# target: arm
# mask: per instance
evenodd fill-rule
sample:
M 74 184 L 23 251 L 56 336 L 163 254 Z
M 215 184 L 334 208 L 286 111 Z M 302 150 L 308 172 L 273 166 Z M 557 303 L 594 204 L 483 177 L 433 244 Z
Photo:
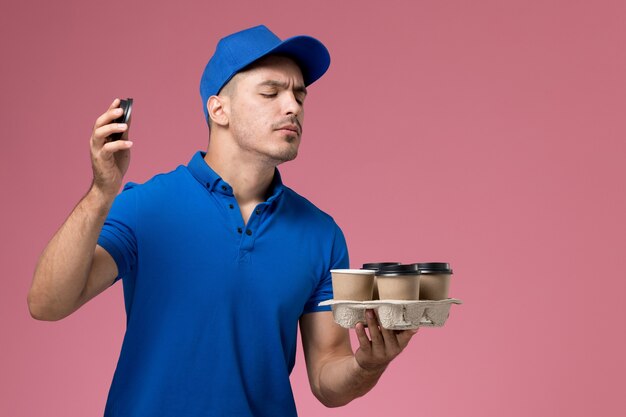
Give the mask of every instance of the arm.
M 107 137 L 113 132 L 122 132 L 126 135 L 127 125 L 118 125 L 111 122 L 121 114 L 117 98 L 105 113 L 96 120 L 91 139 L 91 154 L 93 173 L 93 181 L 90 189 L 51 240 L 43 252 L 36 267 L 31 287 L 27 299 L 30 312 L 33 317 L 40 320 L 58 320 L 64 318 L 111 285 L 117 275 L 117 267 L 114 260 L 104 249 L 97 245 L 97 240 L 107 215 L 121 185 L 123 176 L 128 167 L 132 142 L 125 140 L 107 142 Z
M 335 324 L 331 312 L 317 312 L 303 315 L 300 322 L 303 345 L 310 385 L 315 396 L 327 407 L 336 407 L 344 405 L 365 394 L 373 388 L 388 365 L 406 346 L 411 338 L 418 331 L 412 330 L 397 332 L 381 328 L 372 310 L 367 311 L 367 321 L 370 337 L 367 336 L 363 323 L 359 323 L 355 329 L 359 342 L 359 347 L 356 352 L 352 352 L 348 331 Z

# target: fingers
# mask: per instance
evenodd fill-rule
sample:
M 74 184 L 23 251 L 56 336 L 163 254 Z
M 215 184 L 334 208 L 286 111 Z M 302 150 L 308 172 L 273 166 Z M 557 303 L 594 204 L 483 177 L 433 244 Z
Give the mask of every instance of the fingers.
M 406 330 L 398 332 L 396 336 L 400 349 L 404 349 L 408 344 L 411 338 L 417 333 L 419 329 L 414 329 L 410 330 Z
M 385 328 L 381 326 L 380 328 L 384 341 L 386 348 L 390 351 L 399 353 L 402 349 L 400 346 L 398 339 L 394 331 Z
M 397 356 L 408 344 L 413 335 L 417 333 L 418 329 L 398 331 L 387 329 L 380 325 L 374 311 L 372 310 L 366 310 L 366 318 L 371 341 L 367 340 L 372 350 L 376 353 L 378 353 L 393 357 Z M 361 337 L 359 337 L 359 341 L 362 347 Z M 363 327 L 362 332 L 365 336 L 365 331 Z
M 114 198 L 119 190 L 121 183 L 130 163 L 130 153 L 129 149 L 133 146 L 132 142 L 127 140 L 113 141 L 108 140 L 111 135 L 115 133 L 122 133 L 122 138 L 127 139 L 129 123 L 115 123 L 114 120 L 118 118 L 123 114 L 123 110 L 119 108 L 120 100 L 116 98 L 105 112 L 97 119 L 93 129 L 90 141 L 93 176 L 93 180 L 92 187 L 96 188 L 105 196 Z
M 369 310 L 366 314 L 368 318 L 368 329 L 370 329 L 370 334 L 372 338 L 372 349 L 380 355 L 383 355 L 391 360 L 395 357 L 402 351 L 403 347 L 402 348 L 394 331 L 387 329 L 380 325 L 373 310 Z
M 119 107 L 120 103 L 120 100 L 116 98 L 109 107 L 106 112 L 99 116 L 96 120 L 94 128 L 95 129 L 110 123 L 114 120 L 119 117 L 123 114 L 123 110 Z
M 105 159 L 113 158 L 114 154 L 119 151 L 132 148 L 133 142 L 129 141 L 115 141 L 113 142 L 109 142 L 104 145 L 101 150 L 102 157 Z
M 109 110 L 114 108 L 119 107 L 121 100 L 117 98 L 116 97 L 110 106 L 109 105 Z
M 113 101 L 105 113 L 104 113 L 97 118 L 93 128 L 91 140 L 94 148 L 98 150 L 107 142 L 110 135 L 116 133 L 122 133 L 124 139 L 127 139 L 128 133 L 128 124 L 120 123 L 111 123 L 123 115 L 123 111 L 119 106 L 121 101 L 117 98 L 113 100 Z
M 360 322 L 356 324 L 355 331 L 359 342 L 360 348 L 361 349 L 365 352 L 369 353 L 371 350 L 371 344 L 369 339 L 366 334 L 364 324 Z
M 355 329 L 360 346 L 355 355 L 357 362 L 363 369 L 372 370 L 378 370 L 383 369 L 397 356 L 401 353 L 417 330 L 395 331 L 383 328 L 380 324 L 375 314 L 374 310 L 366 310 L 365 315 L 368 328 L 369 336 L 366 333 L 364 323 L 360 322 L 356 324 Z
M 109 136 L 114 133 L 123 132 L 125 133 L 128 129 L 128 125 L 124 123 L 111 123 L 95 129 L 93 135 L 94 144 L 98 147 L 103 146 Z
M 371 341 L 374 349 L 382 347 L 385 345 L 384 340 L 379 328 L 379 324 L 377 319 L 373 310 L 366 310 L 366 320 L 368 325 L 368 329 L 370 336 Z
M 129 141 L 115 141 L 105 143 L 103 146 L 92 154 L 92 166 L 96 180 L 100 184 L 106 185 L 111 179 L 116 179 L 118 176 L 117 170 L 121 168 L 119 165 L 120 159 L 128 156 L 128 152 L 119 152 L 122 151 L 127 151 L 133 146 L 133 142 Z M 123 167 L 121 170 L 121 176 L 126 171 Z
M 114 133 L 122 133 L 121 139 L 128 140 L 128 128 L 130 124 L 130 118 L 126 124 L 122 123 L 113 123 L 122 116 L 124 112 L 122 108 L 119 107 L 121 101 L 116 98 L 105 113 L 104 113 L 97 118 L 93 128 L 92 137 L 95 146 L 100 147 L 108 140 L 110 135 Z

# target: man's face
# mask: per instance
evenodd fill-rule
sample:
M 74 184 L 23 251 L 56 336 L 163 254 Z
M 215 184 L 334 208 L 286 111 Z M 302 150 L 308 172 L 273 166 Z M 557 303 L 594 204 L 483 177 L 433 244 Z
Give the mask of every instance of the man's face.
M 275 165 L 294 159 L 297 155 L 301 137 L 304 113 L 303 108 L 306 91 L 301 70 L 295 62 L 287 57 L 270 56 L 261 60 L 250 69 L 238 74 L 230 81 L 234 84 L 226 88 L 230 100 L 229 129 L 237 145 L 254 158 L 261 158 L 266 162 Z

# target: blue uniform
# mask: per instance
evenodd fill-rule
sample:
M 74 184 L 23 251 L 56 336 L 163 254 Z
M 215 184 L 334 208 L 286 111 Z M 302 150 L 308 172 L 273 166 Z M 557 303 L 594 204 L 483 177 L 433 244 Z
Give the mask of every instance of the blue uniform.
M 288 377 L 295 363 L 297 323 L 302 314 L 325 310 L 316 304 L 332 297 L 330 269 L 349 267 L 348 254 L 343 234 L 332 218 L 284 185 L 277 169 L 266 201 L 258 205 L 245 226 L 231 187 L 206 164 L 203 152 L 197 152 L 188 165 L 156 176 L 141 186 L 130 182 L 116 199 L 97 242 L 114 257 L 123 282 L 127 328 L 105 411 L 105 416 L 173 416 L 284 417 L 297 415 Z

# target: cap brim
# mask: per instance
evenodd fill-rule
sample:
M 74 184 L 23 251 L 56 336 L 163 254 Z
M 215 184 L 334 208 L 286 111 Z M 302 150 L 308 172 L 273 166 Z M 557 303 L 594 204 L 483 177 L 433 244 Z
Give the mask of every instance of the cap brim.
M 330 55 L 326 47 L 318 40 L 309 36 L 295 36 L 285 40 L 258 59 L 271 54 L 279 54 L 288 56 L 294 59 L 299 66 L 302 72 L 305 85 L 310 85 L 322 76 L 328 70 L 330 63 Z

